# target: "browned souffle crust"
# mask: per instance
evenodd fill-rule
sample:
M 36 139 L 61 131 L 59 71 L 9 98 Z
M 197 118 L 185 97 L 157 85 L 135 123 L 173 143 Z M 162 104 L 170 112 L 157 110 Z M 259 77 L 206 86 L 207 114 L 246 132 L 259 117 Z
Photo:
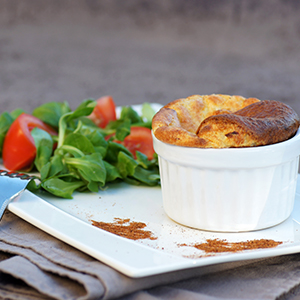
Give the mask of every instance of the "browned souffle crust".
M 180 146 L 207 148 L 253 147 L 272 144 L 284 141 L 294 136 L 298 129 L 299 125 L 299 118 L 296 112 L 289 106 L 281 102 L 272 100 L 265 100 L 261 101 L 255 98 L 245 98 L 241 96 L 233 96 L 218 94 L 211 95 L 194 95 L 187 98 L 175 100 L 160 109 L 153 118 L 152 125 L 153 132 L 156 138 L 163 142 Z

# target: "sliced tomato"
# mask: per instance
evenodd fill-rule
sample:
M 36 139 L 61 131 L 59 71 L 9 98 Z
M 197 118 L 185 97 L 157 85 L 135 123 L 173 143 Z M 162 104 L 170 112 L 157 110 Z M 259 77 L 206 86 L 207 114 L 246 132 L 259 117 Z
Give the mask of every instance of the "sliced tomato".
M 3 151 L 2 153 L 3 163 L 6 168 L 13 171 L 23 170 L 27 170 L 31 167 L 36 155 L 36 149 L 35 145 L 34 140 L 30 133 L 33 128 L 37 127 L 46 131 L 52 135 L 58 134 L 49 126 L 37 118 L 33 116 L 23 113 L 13 122 L 8 131 L 5 138 L 3 145 Z
M 103 96 L 97 100 L 97 104 L 94 109 L 92 113 L 89 117 L 98 127 L 105 128 L 110 121 L 112 121 L 116 120 L 116 107 L 113 98 L 110 96 Z
M 132 126 L 131 129 L 130 133 L 122 142 L 117 140 L 112 140 L 115 142 L 122 144 L 131 152 L 135 159 L 136 157 L 136 151 L 138 151 L 146 155 L 149 160 L 153 159 L 153 156 L 155 152 L 153 146 L 153 140 L 151 132 L 152 131 L 148 128 L 136 126 Z M 113 135 L 110 135 L 105 138 L 108 139 Z

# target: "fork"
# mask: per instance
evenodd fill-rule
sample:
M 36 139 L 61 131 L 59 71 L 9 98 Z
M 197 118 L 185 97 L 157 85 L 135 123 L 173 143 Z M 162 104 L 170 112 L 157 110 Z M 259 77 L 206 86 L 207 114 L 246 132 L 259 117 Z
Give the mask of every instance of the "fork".
M 27 185 L 34 177 L 27 174 L 19 173 L 15 172 L 11 172 L 4 170 L 0 170 L 0 220 L 1 220 L 5 210 L 7 207 L 10 201 L 12 200 L 24 191 Z

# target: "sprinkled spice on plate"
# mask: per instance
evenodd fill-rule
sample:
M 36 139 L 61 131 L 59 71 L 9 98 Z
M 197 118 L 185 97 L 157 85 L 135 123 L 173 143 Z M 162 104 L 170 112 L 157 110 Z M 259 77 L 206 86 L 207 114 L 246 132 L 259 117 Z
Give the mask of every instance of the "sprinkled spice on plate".
M 152 231 L 148 231 L 143 229 L 147 226 L 145 223 L 141 222 L 130 221 L 130 218 L 126 219 L 114 218 L 114 222 L 108 223 L 91 220 L 92 224 L 93 225 L 99 228 L 119 236 L 134 240 L 145 239 L 155 240 L 158 237 L 154 237 Z
M 194 247 L 200 250 L 205 251 L 205 253 L 210 253 L 233 252 L 237 252 L 247 250 L 260 249 L 269 248 L 273 248 L 283 243 L 269 239 L 259 239 L 249 240 L 241 242 L 229 242 L 225 240 L 213 239 L 207 239 L 206 242 L 202 243 L 195 244 L 189 245 L 185 244 L 181 244 L 178 246 L 187 246 Z

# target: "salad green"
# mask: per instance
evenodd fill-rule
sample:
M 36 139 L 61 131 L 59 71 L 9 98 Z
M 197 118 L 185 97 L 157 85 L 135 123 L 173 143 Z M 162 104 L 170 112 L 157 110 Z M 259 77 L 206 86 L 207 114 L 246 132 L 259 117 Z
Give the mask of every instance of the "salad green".
M 31 134 L 34 139 L 36 150 L 36 155 L 31 172 L 38 171 L 39 182 L 33 181 L 27 187 L 32 190 L 42 189 L 56 196 L 64 198 L 72 198 L 72 194 L 76 191 L 87 191 L 96 192 L 107 187 L 107 183 L 121 181 L 136 185 L 142 184 L 150 186 L 160 185 L 160 180 L 157 156 L 150 160 L 142 153 L 137 151 L 135 158 L 125 146 L 115 140 L 122 141 L 129 135 L 132 126 L 139 126 L 151 128 L 151 121 L 155 112 L 149 103 L 142 104 L 141 116 L 130 106 L 126 106 L 121 109 L 120 117 L 116 120 L 111 122 L 104 128 L 97 127 L 88 117 L 92 112 L 96 104 L 95 99 L 84 100 L 73 112 L 67 102 L 50 102 L 42 105 L 33 110 L 31 114 L 57 130 L 58 136 L 52 136 L 47 132 L 38 128 L 32 129 Z M 3 142 L 10 125 L 23 110 L 18 110 L 11 113 L 5 112 L 0 115 L 0 155 L 2 152 Z

